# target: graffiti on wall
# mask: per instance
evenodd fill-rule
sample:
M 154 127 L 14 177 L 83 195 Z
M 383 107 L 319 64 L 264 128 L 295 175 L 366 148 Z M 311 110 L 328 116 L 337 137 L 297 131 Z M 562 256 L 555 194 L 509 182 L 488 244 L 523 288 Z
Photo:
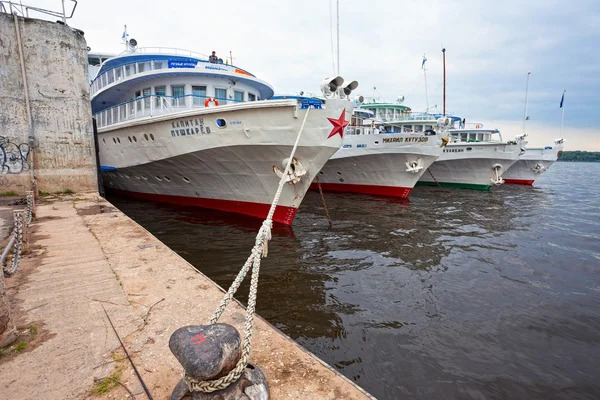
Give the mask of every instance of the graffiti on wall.
M 18 174 L 29 170 L 28 158 L 30 151 L 29 145 L 26 143 L 17 144 L 12 142 L 6 137 L 0 136 L 0 174 Z

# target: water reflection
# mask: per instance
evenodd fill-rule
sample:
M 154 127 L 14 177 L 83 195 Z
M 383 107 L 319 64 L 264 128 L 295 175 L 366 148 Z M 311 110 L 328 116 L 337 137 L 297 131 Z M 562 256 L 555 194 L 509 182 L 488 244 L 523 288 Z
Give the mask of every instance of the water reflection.
M 535 187 L 505 186 L 486 192 L 419 187 L 412 192 L 410 202 L 369 196 L 326 193 L 327 206 L 335 226 L 329 229 L 318 193 L 308 193 L 291 229 L 276 226 L 268 257 L 262 264 L 257 310 L 265 318 L 379 398 L 597 398 L 600 393 L 595 371 L 600 370 L 600 280 L 597 275 L 600 256 L 600 188 L 573 184 L 588 181 L 591 173 L 600 179 L 600 165 L 589 167 L 558 163 Z M 248 255 L 261 221 L 217 212 L 111 199 L 115 204 L 220 285 L 227 287 Z M 241 299 L 246 300 L 247 284 L 241 288 Z

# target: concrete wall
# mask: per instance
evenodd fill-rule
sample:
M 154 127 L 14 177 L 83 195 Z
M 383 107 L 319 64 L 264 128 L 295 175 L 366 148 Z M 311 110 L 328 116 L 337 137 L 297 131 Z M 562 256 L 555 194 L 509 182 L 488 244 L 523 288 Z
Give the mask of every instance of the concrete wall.
M 55 192 L 70 189 L 74 191 L 97 191 L 97 183 L 91 112 L 87 71 L 87 45 L 82 33 L 62 24 L 29 18 L 18 18 L 18 24 L 21 36 L 33 125 L 34 147 L 29 150 L 28 141 L 29 132 L 25 96 L 25 87 L 22 74 L 14 19 L 12 15 L 0 13 L 0 192 L 13 191 L 22 194 L 31 189 L 31 172 L 32 160 L 38 189 L 47 192 Z

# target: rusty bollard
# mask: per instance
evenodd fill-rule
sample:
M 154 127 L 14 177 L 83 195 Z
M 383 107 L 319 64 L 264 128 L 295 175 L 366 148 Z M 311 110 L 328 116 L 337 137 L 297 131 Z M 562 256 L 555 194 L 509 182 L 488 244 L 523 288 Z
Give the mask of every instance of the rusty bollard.
M 206 381 L 215 380 L 228 374 L 236 365 L 241 356 L 241 342 L 240 335 L 236 328 L 228 324 L 217 323 L 210 325 L 199 325 L 187 326 L 177 329 L 170 337 L 169 346 L 171 351 L 183 367 L 187 375 L 197 380 Z M 187 383 L 182 379 L 176 386 L 169 400 L 207 400 L 211 399 L 226 400 L 265 400 L 269 398 L 266 377 L 259 368 L 249 364 L 239 379 L 224 389 L 208 393 L 189 390 Z

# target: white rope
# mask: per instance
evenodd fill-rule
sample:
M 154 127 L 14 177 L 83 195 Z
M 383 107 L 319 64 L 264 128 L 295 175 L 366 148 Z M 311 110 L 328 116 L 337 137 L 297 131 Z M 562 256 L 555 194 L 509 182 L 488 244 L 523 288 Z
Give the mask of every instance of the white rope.
M 218 321 L 228 304 L 246 276 L 248 269 L 252 266 L 250 290 L 248 301 L 243 344 L 242 345 L 242 355 L 235 368 L 225 376 L 211 381 L 199 381 L 189 376 L 184 372 L 184 379 L 190 391 L 198 391 L 208 393 L 226 388 L 240 377 L 248 364 L 251 348 L 258 282 L 261 258 L 266 257 L 268 253 L 268 243 L 271 238 L 272 219 L 280 197 L 286 183 L 286 179 L 306 123 L 310 108 L 308 108 L 305 115 L 292 150 L 269 211 L 258 232 L 254 246 L 249 257 L 238 274 L 209 321 L 209 324 L 214 324 Z

